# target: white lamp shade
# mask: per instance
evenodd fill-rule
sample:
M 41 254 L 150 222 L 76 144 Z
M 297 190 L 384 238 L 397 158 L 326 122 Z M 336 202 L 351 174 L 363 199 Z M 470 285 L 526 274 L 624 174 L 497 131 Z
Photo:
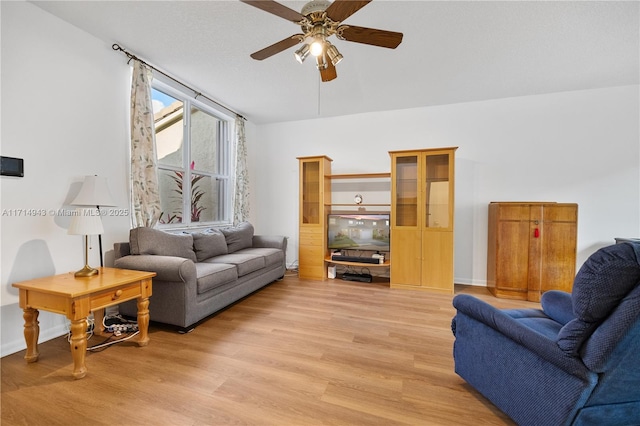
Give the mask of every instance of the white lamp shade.
M 104 230 L 102 223 L 100 214 L 97 208 L 78 208 L 72 217 L 70 225 L 68 229 L 68 234 L 75 235 L 95 235 L 102 234 Z
M 115 206 L 114 202 L 108 187 L 106 178 L 97 176 L 86 176 L 83 184 L 78 194 L 70 205 L 99 206 Z

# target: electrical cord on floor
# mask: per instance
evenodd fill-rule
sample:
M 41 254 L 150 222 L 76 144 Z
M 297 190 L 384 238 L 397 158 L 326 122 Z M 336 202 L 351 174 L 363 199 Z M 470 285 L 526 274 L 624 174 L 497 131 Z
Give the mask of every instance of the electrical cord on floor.
M 87 351 L 95 351 L 103 349 L 111 345 L 129 340 L 130 339 L 139 334 L 139 330 L 123 338 L 119 339 L 113 339 L 113 336 L 108 337 L 104 342 L 87 348 Z
M 107 324 L 108 320 L 117 320 L 118 324 L 132 325 L 136 326 L 134 330 L 128 329 L 131 332 L 116 330 L 113 335 L 108 337 L 102 342 L 96 345 L 87 348 L 86 351 L 96 351 L 101 350 L 113 344 L 123 342 L 128 340 L 139 334 L 139 330 L 137 330 L 137 322 L 128 320 L 119 315 L 108 315 L 103 318 L 102 324 L 105 330 L 112 328 L 114 323 Z M 94 335 L 95 324 L 93 318 L 87 318 L 87 328 L 86 337 L 89 341 Z M 71 343 L 71 335 L 70 324 L 67 322 L 67 341 Z M 128 334 L 124 337 L 116 338 L 124 334 Z
M 292 262 L 291 262 L 289 266 L 286 266 L 285 273 L 284 277 L 285 276 L 297 276 L 298 274 L 298 261 L 296 260 Z

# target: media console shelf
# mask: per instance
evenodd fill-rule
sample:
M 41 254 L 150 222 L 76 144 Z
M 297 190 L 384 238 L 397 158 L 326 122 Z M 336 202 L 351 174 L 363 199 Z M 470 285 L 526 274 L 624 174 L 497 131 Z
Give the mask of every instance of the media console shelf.
M 299 164 L 299 231 L 298 276 L 306 279 L 327 280 L 327 262 L 349 266 L 376 268 L 391 266 L 388 259 L 382 264 L 374 264 L 353 262 L 331 261 L 327 244 L 327 216 L 336 206 L 343 210 L 360 212 L 369 208 L 387 211 L 391 210 L 390 194 L 391 172 L 369 173 L 332 174 L 331 168 L 332 159 L 324 155 L 305 157 L 297 157 Z M 372 203 L 346 203 L 345 200 L 353 199 L 356 194 L 364 194 L 364 198 Z M 336 203 L 332 204 L 332 184 L 337 182 L 337 186 L 343 184 L 341 189 L 335 191 Z M 352 181 L 351 187 L 338 181 Z
M 361 173 L 339 174 L 332 174 L 327 176 L 333 185 L 335 181 L 359 181 L 349 185 L 349 190 L 340 189 L 334 190 L 332 185 L 332 191 L 336 194 L 347 192 L 351 198 L 357 193 L 365 194 L 365 199 L 371 200 L 368 192 L 373 191 L 378 193 L 378 198 L 380 198 L 379 192 L 385 192 L 389 195 L 381 198 L 386 198 L 390 197 L 390 186 L 391 172 L 382 172 L 378 173 Z M 368 207 L 377 207 L 381 210 L 390 210 L 391 205 L 390 199 L 384 203 L 376 202 L 366 202 L 359 204 L 352 202 L 345 203 L 343 202 L 332 202 L 325 205 L 330 208 L 341 207 L 356 207 L 359 209 L 365 209 Z M 381 190 L 381 186 L 385 188 Z M 340 185 L 341 183 L 335 184 Z
M 331 263 L 339 265 L 351 266 L 362 267 L 390 267 L 390 260 L 386 259 L 382 264 L 378 263 L 379 264 L 370 263 L 356 262 L 340 261 L 331 259 L 331 257 L 326 257 L 325 260 L 326 263 Z

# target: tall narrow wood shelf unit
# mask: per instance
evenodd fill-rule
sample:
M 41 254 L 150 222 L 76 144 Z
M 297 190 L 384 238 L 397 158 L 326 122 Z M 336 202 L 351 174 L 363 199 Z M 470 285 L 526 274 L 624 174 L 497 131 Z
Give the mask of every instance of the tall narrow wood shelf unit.
M 390 152 L 391 160 L 391 253 L 393 260 L 390 269 L 390 284 L 392 288 L 428 290 L 452 294 L 454 289 L 453 276 L 454 264 L 454 168 L 456 147 L 446 148 Z
M 487 287 L 494 296 L 539 302 L 543 292 L 554 289 L 571 292 L 575 276 L 577 243 L 577 223 L 578 205 L 573 203 L 509 202 L 491 202 L 489 208 L 487 267 Z
M 332 159 L 326 156 L 317 156 L 313 157 L 299 157 L 300 184 L 299 237 L 299 248 L 298 261 L 299 277 L 318 280 L 325 280 L 327 276 L 324 260 L 327 254 L 327 237 L 326 220 L 331 204 L 331 165 Z

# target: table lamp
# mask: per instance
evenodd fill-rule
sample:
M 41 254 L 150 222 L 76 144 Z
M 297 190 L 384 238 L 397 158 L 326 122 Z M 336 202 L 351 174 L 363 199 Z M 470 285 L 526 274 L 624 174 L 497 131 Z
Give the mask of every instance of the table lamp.
M 108 187 L 107 180 L 105 177 L 87 175 L 78 194 L 71 203 L 71 205 L 80 206 L 87 206 L 96 207 L 98 211 L 100 206 L 115 206 L 114 202 Z M 100 258 L 100 265 L 103 266 L 103 256 L 101 232 L 98 234 Z
M 85 240 L 85 267 L 73 274 L 77 277 L 89 277 L 100 273 L 97 269 L 93 268 L 88 265 L 88 251 L 89 247 L 88 242 L 89 235 L 101 235 L 104 231 L 99 210 L 96 208 L 77 208 L 73 217 L 68 230 L 68 234 L 75 235 L 83 235 Z

